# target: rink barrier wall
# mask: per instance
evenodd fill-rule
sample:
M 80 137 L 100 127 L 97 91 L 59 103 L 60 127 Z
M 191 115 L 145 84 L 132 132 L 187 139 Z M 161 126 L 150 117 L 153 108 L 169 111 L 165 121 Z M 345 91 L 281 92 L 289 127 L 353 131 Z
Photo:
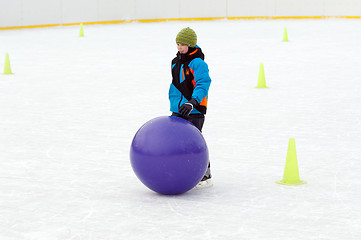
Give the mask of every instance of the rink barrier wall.
M 180 21 L 203 21 L 226 20 L 268 20 L 291 19 L 332 19 L 336 18 L 345 19 L 361 19 L 361 16 L 280 16 L 276 17 L 260 16 L 255 16 L 251 17 L 220 17 L 198 18 L 180 18 L 158 19 L 145 19 L 123 20 L 108 21 L 88 22 L 82 22 L 83 25 L 107 24 L 114 24 L 131 23 L 136 22 L 145 23 L 157 22 Z M 27 29 L 36 28 L 68 26 L 80 25 L 82 23 L 77 23 L 52 24 L 36 25 L 22 26 L 4 27 L 0 27 L 0 30 Z
M 201 20 L 230 19 L 314 19 L 335 17 L 346 18 L 360 18 L 361 14 L 361 0 L 0 0 L 0 29 L 12 29 L 57 26 L 75 25 L 79 23 L 93 24 L 142 22 L 178 21 Z

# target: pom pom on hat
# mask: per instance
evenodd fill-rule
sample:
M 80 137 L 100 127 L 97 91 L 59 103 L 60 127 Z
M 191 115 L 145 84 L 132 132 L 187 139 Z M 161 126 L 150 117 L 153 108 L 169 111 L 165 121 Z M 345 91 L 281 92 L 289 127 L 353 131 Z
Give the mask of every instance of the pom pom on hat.
M 176 43 L 177 43 L 191 47 L 195 47 L 197 43 L 197 36 L 195 32 L 195 31 L 188 27 L 183 29 L 177 34 L 176 39 Z

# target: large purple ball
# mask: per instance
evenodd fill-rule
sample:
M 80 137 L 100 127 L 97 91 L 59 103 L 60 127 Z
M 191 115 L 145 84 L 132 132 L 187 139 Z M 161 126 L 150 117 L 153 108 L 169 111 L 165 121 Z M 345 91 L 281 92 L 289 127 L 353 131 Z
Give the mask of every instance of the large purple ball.
M 132 167 L 136 175 L 143 184 L 152 190 L 161 194 L 172 195 L 180 194 L 186 192 L 196 186 L 205 174 L 208 165 L 209 157 L 207 146 L 205 141 L 200 131 L 191 123 L 181 118 L 164 116 L 153 119 L 144 124 L 136 133 L 131 144 L 130 157 Z

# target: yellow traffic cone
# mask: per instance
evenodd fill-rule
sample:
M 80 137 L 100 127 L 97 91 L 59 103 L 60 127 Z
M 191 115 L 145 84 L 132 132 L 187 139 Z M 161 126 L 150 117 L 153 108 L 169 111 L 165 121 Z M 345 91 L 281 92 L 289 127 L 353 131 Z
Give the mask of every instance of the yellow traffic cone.
M 297 158 L 295 142 L 295 138 L 290 138 L 288 148 L 286 160 L 286 164 L 285 166 L 283 180 L 278 181 L 275 183 L 286 185 L 297 185 L 306 184 L 306 182 L 300 180 L 299 175 L 298 165 Z
M 257 88 L 269 88 L 266 85 L 264 70 L 264 67 L 262 62 L 260 65 L 258 80 L 258 83 L 256 87 Z
M 80 28 L 79 37 L 84 37 L 83 25 L 84 24 L 80 23 Z
M 3 74 L 13 74 L 11 70 L 9 55 L 7 52 L 5 58 L 4 70 Z
M 283 40 L 284 42 L 288 42 L 288 36 L 286 26 L 284 29 Z

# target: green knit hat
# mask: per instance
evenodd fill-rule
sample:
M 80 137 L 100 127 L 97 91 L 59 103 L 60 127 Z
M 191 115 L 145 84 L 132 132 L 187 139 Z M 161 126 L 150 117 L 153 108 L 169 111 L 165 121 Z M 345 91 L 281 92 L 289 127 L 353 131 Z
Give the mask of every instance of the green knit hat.
M 177 34 L 176 39 L 176 43 L 183 44 L 181 45 L 186 45 L 190 47 L 195 47 L 197 43 L 197 36 L 195 32 L 190 28 L 188 27 L 183 29 Z

